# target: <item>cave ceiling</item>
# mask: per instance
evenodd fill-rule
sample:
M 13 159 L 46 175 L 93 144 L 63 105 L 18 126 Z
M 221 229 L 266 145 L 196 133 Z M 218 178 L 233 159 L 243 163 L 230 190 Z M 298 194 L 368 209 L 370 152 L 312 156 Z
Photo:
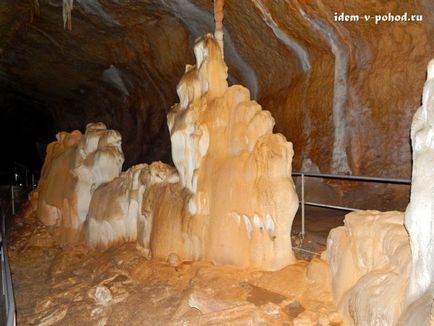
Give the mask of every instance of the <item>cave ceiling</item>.
M 420 104 L 420 90 L 424 83 L 426 65 L 433 53 L 434 4 L 430 1 L 336 1 L 326 0 L 304 1 L 227 0 L 225 4 L 225 56 L 229 69 L 229 83 L 247 86 L 255 100 L 274 115 L 276 122 L 275 130 L 284 134 L 294 145 L 295 153 L 294 162 L 295 170 L 319 167 L 324 172 L 346 173 L 406 177 L 410 174 L 410 144 L 408 136 L 412 115 Z M 197 37 L 214 29 L 211 0 L 148 0 L 144 1 L 112 0 L 75 0 L 71 14 L 72 30 L 63 27 L 62 0 L 4 0 L 0 5 L 0 99 L 2 114 L 2 139 L 9 141 L 16 130 L 24 140 L 7 146 L 11 159 L 25 161 L 28 157 L 16 154 L 25 146 L 43 156 L 43 147 L 60 130 L 84 129 L 88 122 L 101 121 L 122 133 L 125 168 L 137 163 L 159 160 L 170 162 L 170 144 L 165 115 L 177 100 L 176 86 L 187 64 L 193 64 L 192 44 Z M 386 21 L 374 22 L 374 16 L 389 14 L 423 15 L 421 21 L 394 22 Z M 334 13 L 372 17 L 370 21 L 337 21 Z

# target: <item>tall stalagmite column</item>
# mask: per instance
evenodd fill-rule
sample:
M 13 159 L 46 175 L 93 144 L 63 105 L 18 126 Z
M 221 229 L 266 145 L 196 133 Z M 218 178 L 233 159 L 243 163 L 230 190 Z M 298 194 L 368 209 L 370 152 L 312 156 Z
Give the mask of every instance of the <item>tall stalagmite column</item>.
M 405 225 L 409 233 L 412 253 L 412 264 L 408 292 L 408 304 L 413 302 L 430 291 L 432 292 L 434 273 L 434 170 L 433 166 L 434 162 L 434 59 L 428 64 L 427 75 L 427 80 L 425 84 L 423 92 L 422 105 L 418 110 L 414 116 L 411 128 L 411 136 L 413 151 L 413 163 L 411 193 L 410 202 L 406 210 Z
M 222 55 L 223 59 L 224 57 L 224 53 L 223 30 L 223 26 L 224 10 L 223 12 L 224 4 L 224 0 L 215 0 L 214 3 L 214 9 L 215 27 L 215 31 L 214 35 L 221 49 Z

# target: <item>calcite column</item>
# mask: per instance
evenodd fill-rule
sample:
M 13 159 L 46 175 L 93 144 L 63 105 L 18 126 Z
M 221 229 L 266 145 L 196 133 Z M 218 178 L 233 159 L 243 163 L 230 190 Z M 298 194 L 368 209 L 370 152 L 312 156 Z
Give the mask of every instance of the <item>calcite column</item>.
M 56 135 L 57 141 L 50 144 L 47 148 L 47 153 L 38 187 L 39 196 L 37 213 L 39 218 L 45 225 L 63 228 L 70 235 L 71 240 L 78 236 L 86 219 L 92 195 L 99 186 L 114 179 L 119 175 L 124 159 L 121 147 L 121 136 L 116 130 L 107 130 L 103 123 L 89 123 L 83 136 L 78 130 L 70 133 L 62 132 Z
M 177 87 L 180 103 L 174 106 L 168 115 L 168 124 L 171 136 L 173 160 L 180 176 L 180 182 L 188 191 L 178 198 L 171 198 L 171 202 L 180 201 L 178 210 L 155 214 L 150 246 L 154 256 L 163 258 L 172 253 L 177 254 L 181 260 L 195 260 L 199 259 L 244 267 L 255 267 L 267 270 L 276 270 L 294 262 L 290 236 L 292 222 L 298 206 L 298 200 L 291 177 L 292 145 L 281 135 L 273 133 L 274 120 L 269 112 L 264 110 L 255 102 L 251 100 L 249 90 L 239 85 L 228 87 L 227 70 L 218 41 L 214 35 L 208 34 L 196 41 L 194 49 L 196 64 L 187 66 L 186 71 Z M 162 199 L 171 197 L 161 190 L 159 208 L 170 205 Z M 164 229 L 172 231 L 169 238 L 166 232 L 159 232 Z M 168 217 L 175 213 L 182 216 Z
M 412 303 L 419 298 L 427 291 L 432 291 L 434 272 L 434 60 L 431 60 L 428 66 L 427 77 L 423 92 L 422 105 L 418 110 L 414 116 L 411 128 L 411 136 L 413 152 L 413 161 L 411 195 L 410 202 L 406 210 L 405 225 L 408 231 L 410 238 L 412 257 L 412 264 L 408 290 L 408 303 Z

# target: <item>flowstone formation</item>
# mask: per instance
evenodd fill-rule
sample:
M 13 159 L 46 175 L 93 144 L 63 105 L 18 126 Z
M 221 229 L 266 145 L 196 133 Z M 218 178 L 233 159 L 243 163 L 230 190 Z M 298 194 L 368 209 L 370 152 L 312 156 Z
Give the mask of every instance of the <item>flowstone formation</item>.
M 430 321 L 428 317 L 433 303 L 434 289 L 434 187 L 431 182 L 434 178 L 433 164 L 434 160 L 434 60 L 430 60 L 427 71 L 427 80 L 424 86 L 422 101 L 422 105 L 415 114 L 413 120 L 411 128 L 411 136 L 413 152 L 413 160 L 412 179 L 410 203 L 407 208 L 405 218 L 405 225 L 409 234 L 412 254 L 411 265 L 411 271 L 407 296 L 407 303 L 410 304 L 409 311 L 405 317 L 410 322 L 422 322 L 426 324 Z M 432 324 L 434 324 L 434 319 L 431 319 Z
M 85 232 L 86 238 L 90 246 L 102 248 L 102 249 L 125 242 L 138 240 L 138 248 L 149 256 L 149 240 L 152 227 L 152 211 L 158 208 L 153 205 L 149 206 L 149 202 L 154 190 L 154 185 L 161 183 L 169 184 L 178 182 L 179 178 L 174 168 L 160 162 L 155 162 L 150 165 L 146 164 L 139 164 L 122 173 L 112 181 L 102 185 L 95 190 L 91 200 L 85 228 Z
M 188 66 L 177 88 L 180 102 L 174 106 L 168 116 L 168 124 L 171 135 L 173 160 L 178 171 L 162 163 L 134 167 L 134 171 L 127 171 L 112 182 L 97 189 L 92 200 L 87 227 L 87 237 L 92 245 L 105 247 L 116 242 L 137 239 L 139 248 L 147 255 L 163 260 L 186 261 L 203 260 L 243 267 L 255 267 L 265 270 L 277 270 L 295 261 L 291 246 L 290 237 L 292 222 L 298 207 L 298 202 L 291 176 L 292 145 L 281 135 L 271 133 L 275 122 L 268 111 L 263 111 L 257 103 L 250 100 L 249 90 L 241 86 L 228 87 L 226 68 L 218 43 L 213 35 L 208 34 L 197 40 L 194 50 L 197 65 Z
M 327 243 L 327 258 L 331 274 L 333 295 L 339 309 L 348 325 L 434 325 L 433 308 L 434 286 L 434 250 L 433 246 L 434 230 L 433 220 L 434 208 L 433 187 L 429 184 L 434 177 L 432 166 L 434 158 L 434 59 L 428 65 L 427 80 L 424 87 L 422 105 L 414 115 L 411 131 L 413 151 L 413 169 L 410 202 L 405 213 L 397 212 L 359 211 L 348 214 L 345 219 L 345 226 L 333 229 L 330 233 Z
M 333 297 L 342 315 L 348 325 L 397 325 L 398 320 L 405 307 L 405 293 L 407 286 L 410 264 L 410 250 L 407 232 L 403 226 L 404 213 L 396 211 L 387 212 L 371 211 L 359 211 L 348 214 L 345 219 L 345 226 L 334 229 L 330 232 L 327 244 L 327 257 L 331 275 Z
M 103 184 L 112 180 L 119 175 L 124 159 L 121 147 L 121 136 L 116 130 L 108 130 L 103 123 L 92 123 L 87 125 L 84 136 L 77 130 L 70 133 L 61 132 L 56 135 L 57 141 L 50 144 L 47 148 L 47 153 L 38 186 L 38 199 L 37 212 L 38 216 L 45 225 L 64 228 L 73 238 L 79 234 L 86 219 L 92 195 L 96 188 Z
M 75 141 L 62 147 L 54 164 L 49 153 L 44 168 L 45 173 L 40 188 L 41 219 L 48 225 L 59 224 L 58 220 L 66 220 L 65 216 L 73 216 L 74 229 L 79 230 L 86 219 L 84 232 L 90 246 L 104 248 L 127 241 L 137 241 L 137 248 L 147 256 L 174 262 L 204 260 L 218 264 L 257 268 L 271 271 L 278 270 L 296 261 L 291 246 L 291 225 L 298 207 L 298 201 L 291 175 L 293 151 L 291 143 L 281 134 L 273 134 L 274 119 L 255 102 L 250 100 L 249 90 L 239 85 L 228 87 L 227 67 L 223 59 L 222 0 L 216 3 L 216 36 L 207 34 L 196 41 L 194 48 L 196 65 L 188 65 L 177 87 L 180 103 L 174 105 L 168 116 L 168 125 L 171 137 L 173 161 L 177 169 L 160 162 L 137 165 L 120 174 L 123 156 L 121 151 L 119 135 L 100 124 L 89 125 L 83 138 L 77 132 L 67 136 Z M 70 214 L 68 209 L 77 201 L 77 208 Z M 58 218 L 59 209 L 68 211 Z
M 245 266 L 254 266 L 269 270 L 275 270 L 294 262 L 290 237 L 292 222 L 298 207 L 298 200 L 291 177 L 292 145 L 281 135 L 271 133 L 275 122 L 268 111 L 263 111 L 257 103 L 251 100 L 248 89 L 238 85 L 227 87 L 227 68 L 223 60 L 220 48 L 213 35 L 208 34 L 196 41 L 194 49 L 196 64 L 188 67 L 177 88 L 180 103 L 174 106 L 168 116 L 168 123 L 171 136 L 173 161 L 179 173 L 181 185 L 189 190 L 181 201 L 182 205 L 179 238 L 160 235 L 151 239 L 150 247 L 160 247 L 161 243 L 173 242 L 173 248 L 179 248 L 174 253 L 187 260 L 204 259 L 218 263 Z M 158 218 L 159 227 L 165 228 L 180 216 L 172 217 L 162 213 Z M 171 254 L 162 250 L 158 250 L 161 256 Z

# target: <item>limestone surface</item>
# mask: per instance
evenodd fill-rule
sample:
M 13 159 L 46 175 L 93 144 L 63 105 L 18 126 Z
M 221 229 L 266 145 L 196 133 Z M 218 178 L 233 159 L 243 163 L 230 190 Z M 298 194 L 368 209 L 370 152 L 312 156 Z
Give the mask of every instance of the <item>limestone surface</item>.
M 47 149 L 47 153 L 38 187 L 38 203 L 37 208 L 38 216 L 45 225 L 59 227 L 71 232 L 72 237 L 77 235 L 86 219 L 92 195 L 97 187 L 112 180 L 119 175 L 123 161 L 123 156 L 121 148 L 121 136 L 116 130 L 108 130 L 103 123 L 92 123 L 87 125 L 84 136 L 78 130 L 70 133 L 62 132 L 57 134 L 57 141 L 50 144 Z
M 397 325 L 398 320 L 405 307 L 405 292 L 407 288 L 410 265 L 410 247 L 407 233 L 404 227 L 404 213 L 396 211 L 387 212 L 371 211 L 359 211 L 348 214 L 345 219 L 345 226 L 339 227 L 331 231 L 327 241 L 327 258 L 331 274 L 333 297 L 344 319 L 348 325 Z
M 103 123 L 89 125 L 84 136 L 77 132 L 59 134 L 58 141 L 49 146 L 38 195 L 38 215 L 45 224 L 72 228 L 78 235 L 83 225 L 88 244 L 93 247 L 106 248 L 123 242 L 137 241 L 137 247 L 143 254 L 178 265 L 184 261 L 204 260 L 219 264 L 275 271 L 295 262 L 291 246 L 291 225 L 298 207 L 298 200 L 291 176 L 292 146 L 282 134 L 273 134 L 274 118 L 251 98 L 249 90 L 239 85 L 228 87 L 227 69 L 218 40 L 213 34 L 207 34 L 197 40 L 194 49 L 196 64 L 188 66 L 176 89 L 181 103 L 174 105 L 167 116 L 172 145 L 172 156 L 176 169 L 161 162 L 137 165 L 120 174 L 123 158 L 119 133 L 107 129 Z
M 298 200 L 291 177 L 292 145 L 281 135 L 272 133 L 274 121 L 270 113 L 251 100 L 247 89 L 239 85 L 228 87 L 227 71 L 218 42 L 213 35 L 208 34 L 196 41 L 194 51 L 197 63 L 193 66 L 189 65 L 177 88 L 180 101 L 168 114 L 168 125 L 171 137 L 173 161 L 177 169 L 161 163 L 145 164 L 134 167 L 95 191 L 89 212 L 86 233 L 91 245 L 105 247 L 117 242 L 137 240 L 137 247 L 147 256 L 175 262 L 201 260 L 209 261 L 219 264 L 259 268 L 265 270 L 278 270 L 295 261 L 291 246 L 291 231 L 292 221 L 298 208 Z
M 433 220 L 434 208 L 434 190 L 430 182 L 434 177 L 432 166 L 434 156 L 434 59 L 428 64 L 427 79 L 423 90 L 422 105 L 414 116 L 411 129 L 411 137 L 413 149 L 413 167 L 410 202 L 405 213 L 397 212 L 359 211 L 348 214 L 345 219 L 345 226 L 334 229 L 330 232 L 327 245 L 327 260 L 329 264 L 334 299 L 347 324 L 362 325 L 433 325 L 434 271 L 434 224 Z
M 202 259 L 220 264 L 257 267 L 267 270 L 276 270 L 294 262 L 290 238 L 292 221 L 298 208 L 298 200 L 291 177 L 292 146 L 281 134 L 273 134 L 274 119 L 255 102 L 251 100 L 249 90 L 239 85 L 228 87 L 227 70 L 217 41 L 213 35 L 208 34 L 196 41 L 194 49 L 196 64 L 188 67 L 177 88 L 180 103 L 174 106 L 168 116 L 168 124 L 171 136 L 173 161 L 179 173 L 180 183 L 187 191 L 183 193 L 177 185 L 171 185 L 179 190 L 163 188 L 157 199 L 160 203 L 155 207 L 167 207 L 171 203 L 170 213 L 165 211 L 155 216 L 150 245 L 154 255 L 164 258 L 169 256 L 172 250 L 183 260 L 193 260 Z M 172 198 L 177 191 L 176 199 Z M 179 231 L 173 232 L 174 227 Z
M 432 167 L 434 156 L 434 60 L 430 60 L 427 71 L 427 79 L 424 86 L 422 100 L 422 105 L 415 114 L 413 120 L 411 128 L 411 136 L 413 152 L 413 160 L 412 179 L 410 203 L 407 208 L 405 218 L 405 225 L 409 234 L 412 254 L 411 261 L 411 270 L 407 295 L 407 302 L 410 306 L 406 319 L 416 315 L 419 322 L 428 322 L 434 295 L 434 188 L 431 183 L 434 178 L 434 171 Z

